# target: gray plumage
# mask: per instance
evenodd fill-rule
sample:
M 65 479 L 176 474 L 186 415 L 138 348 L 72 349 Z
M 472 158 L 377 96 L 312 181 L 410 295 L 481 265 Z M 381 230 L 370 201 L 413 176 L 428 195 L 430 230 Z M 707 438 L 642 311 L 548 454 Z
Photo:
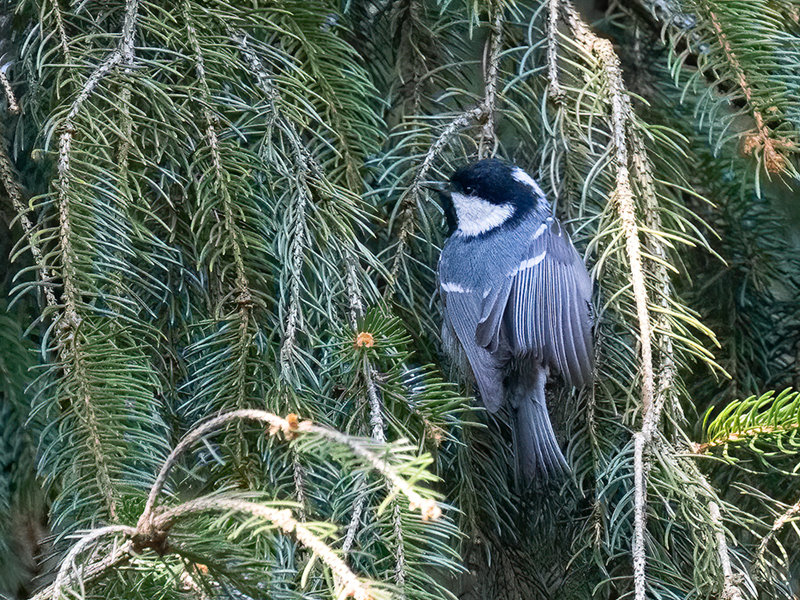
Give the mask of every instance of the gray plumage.
M 514 417 L 514 442 L 519 472 L 525 480 L 559 471 L 567 467 L 547 415 L 544 391 L 549 368 L 555 368 L 570 385 L 581 386 L 591 381 L 593 366 L 590 308 L 592 284 L 585 265 L 536 184 L 524 172 L 499 161 L 483 161 L 460 171 L 453 176 L 453 197 L 448 196 L 459 227 L 444 244 L 439 263 L 440 294 L 444 305 L 443 338 L 455 351 L 463 350 L 487 410 L 495 412 L 508 401 Z M 464 226 L 465 219 L 479 219 L 482 212 L 474 207 L 477 200 L 487 200 L 484 219 L 492 226 Z M 492 185 L 480 187 L 481 180 L 493 177 Z M 509 214 L 501 209 L 506 206 L 514 208 Z M 502 184 L 503 194 L 495 193 Z

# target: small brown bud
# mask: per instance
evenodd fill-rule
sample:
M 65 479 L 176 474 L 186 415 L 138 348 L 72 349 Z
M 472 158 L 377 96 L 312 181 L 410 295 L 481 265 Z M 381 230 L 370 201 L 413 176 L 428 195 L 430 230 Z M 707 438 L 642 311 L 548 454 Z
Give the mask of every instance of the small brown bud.
M 355 346 L 358 347 L 365 347 L 370 348 L 374 346 L 375 342 L 374 337 L 371 333 L 367 332 L 359 332 L 356 337 Z

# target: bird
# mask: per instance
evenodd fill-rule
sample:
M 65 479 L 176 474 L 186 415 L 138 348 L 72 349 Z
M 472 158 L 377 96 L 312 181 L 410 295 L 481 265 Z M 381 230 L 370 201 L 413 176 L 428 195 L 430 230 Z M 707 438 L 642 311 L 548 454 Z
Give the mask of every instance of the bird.
M 448 226 L 448 236 L 442 248 L 438 264 L 439 293 L 443 307 L 442 340 L 445 351 L 474 378 L 483 405 L 492 414 L 508 404 L 512 419 L 512 436 L 517 480 L 529 485 L 536 479 L 545 481 L 570 471 L 552 428 L 545 399 L 545 386 L 551 370 L 557 371 L 568 384 L 579 388 L 593 381 L 592 304 L 592 281 L 586 266 L 537 182 L 522 168 L 498 159 L 484 159 L 455 170 L 448 183 L 430 184 L 439 194 Z

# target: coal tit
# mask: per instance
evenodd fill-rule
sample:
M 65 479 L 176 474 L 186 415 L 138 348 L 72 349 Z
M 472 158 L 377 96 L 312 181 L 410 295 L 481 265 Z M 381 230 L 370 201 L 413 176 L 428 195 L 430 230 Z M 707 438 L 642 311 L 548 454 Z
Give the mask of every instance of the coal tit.
M 535 180 L 520 168 L 492 158 L 465 166 L 454 173 L 449 184 L 437 185 L 450 231 L 438 262 L 439 288 L 444 314 L 442 333 L 444 345 L 452 355 L 461 356 L 476 382 L 483 404 L 492 414 L 508 402 L 513 419 L 513 442 L 518 474 L 526 482 L 568 469 L 550 422 L 545 399 L 545 386 L 550 367 L 557 369 L 569 385 L 582 386 L 592 381 L 593 357 L 590 310 L 592 283 L 584 263 Z

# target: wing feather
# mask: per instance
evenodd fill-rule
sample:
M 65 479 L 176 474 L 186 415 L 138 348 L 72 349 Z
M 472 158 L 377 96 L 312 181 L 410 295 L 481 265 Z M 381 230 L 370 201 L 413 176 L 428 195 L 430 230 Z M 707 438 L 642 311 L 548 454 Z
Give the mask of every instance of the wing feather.
M 476 325 L 479 321 L 481 313 L 482 296 L 472 291 L 446 292 L 441 288 L 445 306 L 445 326 L 452 327 L 468 360 L 483 402 L 489 412 L 497 412 L 503 403 L 505 394 L 503 383 L 505 366 L 507 362 L 508 353 L 498 349 L 492 352 L 476 343 Z
M 532 355 L 547 363 L 554 365 L 572 385 L 581 385 L 589 381 L 592 375 L 591 324 L 589 313 L 592 284 L 583 261 L 558 222 L 554 219 L 541 236 L 534 236 L 516 271 L 511 274 L 512 283 L 506 312 L 505 325 L 511 350 L 516 355 Z

